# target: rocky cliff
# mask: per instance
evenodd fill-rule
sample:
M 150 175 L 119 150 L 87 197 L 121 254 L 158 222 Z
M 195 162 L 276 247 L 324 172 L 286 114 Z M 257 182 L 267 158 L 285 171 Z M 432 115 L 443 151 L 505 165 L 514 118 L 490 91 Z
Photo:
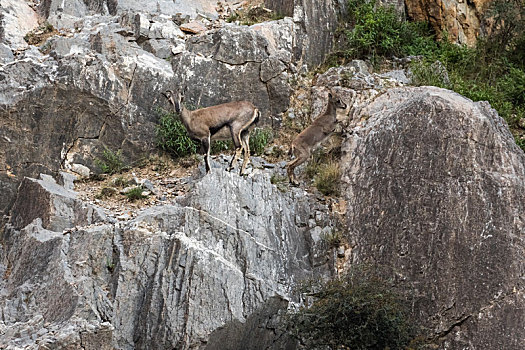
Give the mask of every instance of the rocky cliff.
M 281 339 L 275 318 L 279 310 L 286 309 L 294 283 L 315 273 L 329 273 L 329 265 L 319 237 L 334 225 L 326 207 L 298 188 L 284 195 L 260 171 L 247 179 L 215 168 L 211 174 L 195 182 L 190 194 L 166 205 L 154 206 L 139 212 L 135 218 L 126 219 L 109 216 L 100 208 L 77 198 L 77 194 L 45 175 L 39 180 L 27 178 L 21 184 L 11 217 L 3 236 L 1 300 L 3 318 L 0 323 L 1 345 L 10 349 L 38 346 L 42 348 L 82 348 L 125 349 L 194 348 L 223 349 L 220 345 L 207 344 L 210 334 L 214 333 L 212 340 L 219 340 L 226 325 L 235 324 L 237 336 L 249 336 L 250 327 L 258 328 L 260 337 L 252 348 L 274 348 L 275 344 L 294 342 L 287 338 Z
M 151 2 L 119 1 L 77 1 L 65 3 L 51 0 L 43 2 L 2 0 L 2 18 L 0 25 L 2 36 L 2 65 L 0 69 L 0 129 L 2 133 L 0 140 L 0 182 L 6 193 L 0 200 L 0 211 L 5 212 L 12 202 L 18 183 L 26 176 L 36 177 L 40 173 L 56 174 L 61 167 L 83 173 L 93 169 L 93 160 L 106 147 L 113 150 L 122 149 L 127 159 L 134 160 L 146 153 L 154 146 L 154 125 L 158 118 L 157 108 L 169 108 L 160 93 L 170 88 L 188 89 L 187 100 L 192 106 L 206 106 L 228 101 L 245 99 L 252 101 L 263 113 L 262 123 L 278 125 L 281 113 L 287 109 L 291 92 L 290 83 L 291 75 L 309 65 L 319 63 L 331 46 L 331 29 L 335 24 L 335 7 L 319 8 L 317 3 L 304 4 L 294 17 L 248 26 L 227 23 L 219 17 L 215 2 L 207 1 L 174 3 L 170 1 Z M 326 31 L 305 32 L 303 28 L 315 28 L 321 20 Z M 205 32 L 198 36 L 193 29 L 185 29 L 189 21 Z M 322 16 L 300 15 L 306 11 L 324 14 Z

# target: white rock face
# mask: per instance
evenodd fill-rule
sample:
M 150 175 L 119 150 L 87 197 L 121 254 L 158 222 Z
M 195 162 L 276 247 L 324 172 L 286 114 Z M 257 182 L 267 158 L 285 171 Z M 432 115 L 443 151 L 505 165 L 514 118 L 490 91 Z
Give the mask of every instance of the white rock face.
M 0 0 L 0 42 L 7 45 L 14 51 L 25 49 L 29 46 L 24 40 L 24 36 L 29 32 L 37 27 L 39 23 L 39 18 L 35 11 L 23 0 Z

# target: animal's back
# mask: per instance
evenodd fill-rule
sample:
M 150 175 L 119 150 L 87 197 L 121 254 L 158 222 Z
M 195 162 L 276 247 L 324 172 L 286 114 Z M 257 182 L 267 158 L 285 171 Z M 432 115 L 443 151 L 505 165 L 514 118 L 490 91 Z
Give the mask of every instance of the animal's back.
M 335 116 L 324 114 L 317 118 L 305 129 L 294 139 L 293 144 L 297 145 L 302 144 L 313 146 L 324 140 L 335 128 L 336 124 L 336 120 Z

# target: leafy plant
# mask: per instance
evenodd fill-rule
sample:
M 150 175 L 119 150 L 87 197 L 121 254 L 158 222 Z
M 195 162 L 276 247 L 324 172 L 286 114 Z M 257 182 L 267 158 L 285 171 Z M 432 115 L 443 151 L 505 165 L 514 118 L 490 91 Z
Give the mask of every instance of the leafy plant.
M 117 187 L 123 188 L 130 185 L 131 181 L 127 180 L 124 176 L 118 176 L 112 180 L 112 184 Z
M 111 258 L 107 257 L 106 260 L 106 267 L 110 273 L 114 273 L 113 272 L 115 268 L 115 263 L 113 262 Z
M 158 112 L 160 116 L 158 124 L 156 128 L 156 142 L 158 147 L 163 150 L 176 157 L 182 157 L 194 154 L 197 152 L 198 145 L 190 138 L 184 125 L 178 115 L 160 109 Z
M 322 148 L 318 148 L 313 151 L 311 156 L 306 166 L 305 170 L 305 174 L 309 179 L 313 179 L 319 171 L 321 166 L 327 162 L 329 161 L 329 157 L 327 153 L 323 152 Z
M 307 298 L 308 304 L 295 312 L 289 314 L 287 325 L 290 333 L 305 344 L 306 348 L 325 349 L 406 349 L 417 335 L 416 329 L 409 316 L 409 310 L 401 295 L 395 291 L 394 286 L 370 268 L 354 268 L 347 274 L 341 277 L 326 281 L 310 281 L 302 286 L 301 291 Z
M 131 189 L 125 194 L 129 201 L 133 201 L 145 198 L 147 197 L 143 195 L 143 189 L 140 187 L 135 187 Z
M 379 63 L 382 58 L 391 56 L 420 55 L 426 52 L 432 52 L 435 48 L 435 35 L 427 23 L 417 22 L 408 22 L 401 19 L 393 6 L 378 6 L 376 0 L 367 1 L 357 0 L 348 0 L 348 14 L 343 23 L 343 27 L 338 30 L 339 36 L 337 41 L 341 44 L 330 58 L 328 64 L 332 65 L 342 59 L 368 58 L 374 63 Z
M 344 239 L 342 231 L 338 230 L 334 228 L 330 232 L 326 233 L 321 236 L 322 239 L 329 247 L 336 248 L 340 246 Z
M 257 128 L 251 132 L 249 143 L 251 154 L 256 155 L 262 155 L 266 147 L 273 139 L 273 131 L 269 128 Z
M 122 158 L 121 149 L 116 152 L 111 151 L 109 148 L 105 147 L 102 153 L 102 158 L 95 158 L 95 165 L 100 169 L 102 173 L 110 174 L 111 175 L 123 171 L 126 167 Z

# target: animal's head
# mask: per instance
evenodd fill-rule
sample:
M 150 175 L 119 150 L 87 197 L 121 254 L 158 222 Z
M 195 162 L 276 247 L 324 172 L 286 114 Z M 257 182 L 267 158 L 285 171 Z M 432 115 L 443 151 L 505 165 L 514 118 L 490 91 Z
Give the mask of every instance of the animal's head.
M 346 102 L 345 104 L 342 100 L 342 99 L 337 96 L 335 96 L 331 93 L 330 92 L 328 96 L 329 98 L 329 103 L 331 103 L 336 107 L 334 108 L 345 109 L 347 108 Z
M 179 113 L 181 112 L 181 107 L 184 97 L 183 93 L 170 90 L 165 91 L 167 92 L 162 93 L 163 96 L 167 98 L 170 103 L 174 106 L 176 112 Z

